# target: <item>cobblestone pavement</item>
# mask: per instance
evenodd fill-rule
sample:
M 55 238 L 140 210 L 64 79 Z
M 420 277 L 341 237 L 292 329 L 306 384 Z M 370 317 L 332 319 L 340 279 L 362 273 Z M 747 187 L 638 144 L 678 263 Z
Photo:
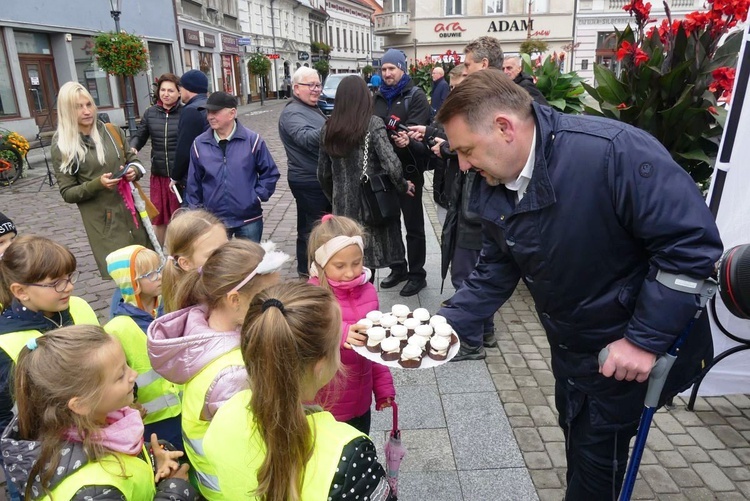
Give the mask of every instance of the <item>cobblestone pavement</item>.
M 661 410 L 656 414 L 633 499 L 685 500 L 750 499 L 750 398 L 744 395 L 725 397 L 698 399 L 695 412 L 686 411 L 684 399 L 677 399 L 673 410 Z M 489 350 L 486 366 L 502 405 L 484 424 L 489 432 L 508 421 L 540 500 L 561 500 L 564 494 L 565 472 L 564 437 L 557 425 L 553 399 L 554 381 L 550 368 L 550 352 L 530 295 L 525 289 L 520 288 L 495 316 L 499 348 Z M 56 187 L 45 185 L 45 166 L 36 153 L 34 165 L 27 178 L 10 187 L 0 187 L 0 209 L 14 220 L 21 233 L 42 234 L 66 244 L 77 257 L 81 276 L 76 288 L 104 320 L 114 286 L 99 277 L 76 206 L 63 202 Z M 271 238 L 285 252 L 294 255 L 296 218 L 293 200 L 286 181 L 286 159 L 277 131 L 278 116 L 284 103 L 271 101 L 264 106 L 253 104 L 240 108 L 240 120 L 264 136 L 282 173 L 276 192 L 265 207 L 264 238 Z M 502 495 L 491 495 L 481 489 L 473 496 L 468 495 L 466 485 L 484 481 L 479 467 L 476 472 L 458 472 L 463 493 L 449 499 L 493 500 L 512 495 L 507 499 L 534 499 L 527 491 L 507 491 Z M 428 289 L 419 294 L 419 302 L 433 308 L 451 293 L 439 294 L 439 261 L 428 259 Z M 448 404 L 443 390 L 448 372 L 459 378 L 464 371 L 484 373 L 483 363 L 460 363 L 445 373 L 434 371 L 445 415 Z M 442 462 L 455 469 L 460 460 L 455 449 L 459 445 L 451 434 L 450 447 L 435 452 L 454 456 L 443 462 L 438 457 L 424 457 L 425 470 L 441 470 Z M 436 235 L 441 234 L 437 211 L 426 187 L 424 200 L 426 212 Z M 426 430 L 418 430 L 413 435 L 414 445 L 433 439 L 435 435 Z M 410 381 L 404 375 L 395 377 L 401 394 L 403 385 L 422 385 L 424 381 Z M 384 305 L 398 300 L 393 292 L 387 291 L 380 297 Z M 387 422 L 375 416 L 372 430 L 385 430 Z M 288 278 L 296 277 L 295 264 L 289 263 L 283 274 Z M 445 477 L 420 477 L 439 487 Z M 431 237 L 430 255 L 438 255 Z M 139 155 L 148 160 L 148 145 Z M 411 477 L 408 471 L 404 475 L 405 483 Z M 524 468 L 511 468 L 521 474 Z M 487 463 L 485 469 L 498 468 Z M 415 393 L 422 387 L 412 386 Z

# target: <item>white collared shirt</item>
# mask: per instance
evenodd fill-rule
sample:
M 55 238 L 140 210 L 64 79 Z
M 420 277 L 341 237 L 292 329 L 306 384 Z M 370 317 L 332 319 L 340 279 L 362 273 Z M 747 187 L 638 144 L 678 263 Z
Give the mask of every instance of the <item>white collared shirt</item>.
M 535 158 L 536 132 L 536 126 L 534 126 L 533 137 L 527 162 L 516 180 L 505 184 L 506 188 L 513 191 L 516 191 L 517 202 L 520 202 L 525 194 L 527 188 L 532 176 L 534 168 Z

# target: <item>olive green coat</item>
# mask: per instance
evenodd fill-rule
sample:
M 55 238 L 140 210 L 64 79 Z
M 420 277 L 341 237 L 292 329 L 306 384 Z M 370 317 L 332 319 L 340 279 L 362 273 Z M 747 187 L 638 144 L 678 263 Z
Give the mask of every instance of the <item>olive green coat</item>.
M 101 275 L 103 279 L 110 279 L 107 272 L 106 255 L 128 245 L 137 244 L 153 248 L 143 224 L 139 219 L 137 228 L 134 220 L 121 195 L 116 188 L 112 190 L 107 189 L 100 183 L 100 176 L 108 172 L 114 173 L 120 170 L 120 166 L 134 163 L 140 177 L 143 169 L 135 154 L 128 151 L 127 156 L 123 160 L 124 153 L 103 123 L 97 121 L 96 125 L 105 149 L 105 165 L 101 165 L 97 159 L 96 151 L 88 136 L 83 137 L 85 143 L 91 146 L 87 151 L 84 162 L 73 166 L 71 175 L 61 172 L 61 155 L 57 145 L 57 135 L 53 137 L 51 149 L 54 170 L 61 195 L 65 202 L 77 204 L 79 209 L 92 251 Z M 117 129 L 123 144 L 127 144 L 123 132 Z

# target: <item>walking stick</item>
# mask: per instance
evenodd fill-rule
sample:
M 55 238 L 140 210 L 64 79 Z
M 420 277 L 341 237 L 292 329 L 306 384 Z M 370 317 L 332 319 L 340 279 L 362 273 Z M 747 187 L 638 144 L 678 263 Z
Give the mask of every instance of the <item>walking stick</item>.
M 658 403 L 669 373 L 677 358 L 678 352 L 695 322 L 700 316 L 709 300 L 716 292 L 718 284 L 713 279 L 708 279 L 703 282 L 700 291 L 700 307 L 667 353 L 658 359 L 650 373 L 648 383 L 648 387 L 644 403 L 645 407 L 640 419 L 634 444 L 618 501 L 630 501 L 633 491 L 637 475 L 653 417 L 658 408 Z M 599 365 L 602 366 L 608 357 L 608 348 L 603 348 L 598 355 Z

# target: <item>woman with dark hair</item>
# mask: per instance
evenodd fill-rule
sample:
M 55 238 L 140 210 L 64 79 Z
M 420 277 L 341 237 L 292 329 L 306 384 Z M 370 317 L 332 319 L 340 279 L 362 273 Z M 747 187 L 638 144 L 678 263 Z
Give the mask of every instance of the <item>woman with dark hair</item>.
M 159 77 L 157 84 L 158 102 L 146 110 L 142 117 L 136 133 L 130 140 L 131 150 L 136 154 L 146 143 L 151 137 L 151 161 L 150 198 L 159 211 L 159 215 L 152 220 L 158 240 L 163 246 L 166 227 L 170 220 L 172 215 L 180 206 L 176 196 L 170 188 L 170 176 L 174 167 L 180 107 L 179 78 L 168 72 Z
M 361 195 L 360 180 L 363 170 L 365 148 L 367 147 L 367 174 L 371 176 L 386 172 L 399 192 L 413 194 L 413 184 L 404 178 L 401 164 L 388 139 L 383 120 L 373 114 L 372 97 L 364 80 L 356 74 L 342 80 L 337 89 L 335 106 L 331 117 L 324 126 L 321 133 L 321 145 L 318 164 L 318 178 L 324 192 L 332 203 L 333 214 L 348 217 L 357 221 L 365 228 L 365 264 L 372 269 L 383 268 L 405 262 L 405 251 L 402 240 L 400 220 L 395 220 L 383 226 L 369 226 L 363 221 L 361 213 Z

